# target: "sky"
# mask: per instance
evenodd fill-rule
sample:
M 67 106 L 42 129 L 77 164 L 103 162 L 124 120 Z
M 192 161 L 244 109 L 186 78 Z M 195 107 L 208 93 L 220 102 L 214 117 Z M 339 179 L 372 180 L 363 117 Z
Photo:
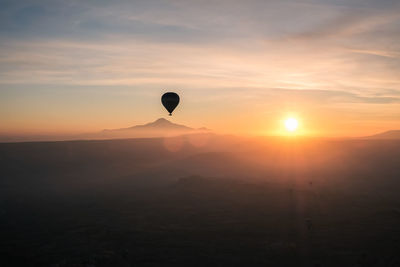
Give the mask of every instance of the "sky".
M 96 132 L 106 128 L 120 128 L 149 122 L 161 117 L 193 127 L 208 127 L 216 132 L 255 135 L 272 135 L 281 133 L 285 117 L 296 117 L 299 121 L 299 134 L 329 136 L 359 136 L 400 128 L 400 2 L 396 0 L 308 0 L 301 1 L 267 0 L 173 0 L 113 1 L 89 0 L 9 1 L 0 0 L 0 127 L 0 134 L 18 135 Z M 161 95 L 168 91 L 178 92 L 182 100 L 172 117 L 168 117 L 160 102 Z

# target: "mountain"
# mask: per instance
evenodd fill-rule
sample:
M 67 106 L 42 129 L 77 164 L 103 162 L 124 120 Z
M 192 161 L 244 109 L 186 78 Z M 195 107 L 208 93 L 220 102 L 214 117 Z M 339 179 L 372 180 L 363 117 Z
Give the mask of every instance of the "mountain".
M 137 125 L 130 127 L 126 128 L 114 129 L 106 129 L 99 133 L 89 137 L 91 138 L 100 139 L 111 138 L 127 138 L 150 137 L 156 137 L 173 136 L 185 134 L 196 133 L 209 132 L 208 128 L 201 128 L 197 129 L 182 125 L 170 122 L 168 119 L 160 118 L 155 121 L 142 125 Z
M 110 139 L 137 138 L 142 138 L 165 137 L 189 134 L 210 133 L 211 131 L 204 127 L 198 129 L 189 127 L 171 122 L 164 118 L 160 118 L 152 122 L 141 125 L 136 125 L 128 128 L 112 129 L 105 129 L 100 132 L 94 133 L 89 133 L 74 135 L 28 135 L 12 136 L 0 133 L 0 143 L 15 142 L 57 141 L 72 140 L 87 140 L 91 139 L 95 140 Z
M 391 130 L 389 131 L 388 131 L 381 133 L 366 137 L 368 139 L 400 139 L 400 130 Z
M 110 130 L 106 129 L 102 131 L 132 131 L 140 130 L 138 131 L 145 130 L 157 130 L 161 129 L 166 130 L 174 130 L 187 131 L 191 131 L 195 130 L 195 129 L 182 125 L 173 123 L 163 118 L 160 118 L 156 120 L 156 121 L 142 125 L 138 125 L 126 128 L 114 129 Z

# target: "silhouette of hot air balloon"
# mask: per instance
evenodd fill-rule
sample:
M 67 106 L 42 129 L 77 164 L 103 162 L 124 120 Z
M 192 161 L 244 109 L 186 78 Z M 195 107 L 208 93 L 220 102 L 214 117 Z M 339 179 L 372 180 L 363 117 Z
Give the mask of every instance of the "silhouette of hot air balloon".
M 172 113 L 179 103 L 180 98 L 179 98 L 178 94 L 177 94 L 173 92 L 168 92 L 162 95 L 161 101 L 163 105 L 169 113 L 170 117 L 172 114 Z

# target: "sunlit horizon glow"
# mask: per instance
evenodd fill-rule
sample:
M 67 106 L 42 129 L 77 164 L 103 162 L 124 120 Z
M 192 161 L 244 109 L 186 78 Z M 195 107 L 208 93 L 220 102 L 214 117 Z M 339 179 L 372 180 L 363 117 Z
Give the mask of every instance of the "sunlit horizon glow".
M 174 0 L 160 2 L 155 0 L 109 2 L 24 0 L 20 1 L 5 1 L 0 12 L 2 23 L 0 41 L 0 135 L 86 133 L 147 123 L 162 117 L 193 128 L 206 127 L 218 133 L 229 133 L 245 135 L 266 135 L 283 134 L 281 120 L 287 111 L 294 110 L 300 114 L 301 126 L 295 134 L 326 136 L 363 136 L 400 128 L 400 4 L 395 1 L 350 0 L 263 1 L 259 0 L 184 1 Z M 170 119 L 160 103 L 160 96 L 167 91 L 176 91 L 181 97 L 181 103 Z

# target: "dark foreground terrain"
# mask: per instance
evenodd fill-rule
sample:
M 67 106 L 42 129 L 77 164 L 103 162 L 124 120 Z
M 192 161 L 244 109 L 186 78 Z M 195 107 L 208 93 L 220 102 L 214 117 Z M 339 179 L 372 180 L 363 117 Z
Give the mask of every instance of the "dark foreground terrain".
M 164 139 L 141 139 L 0 144 L 0 266 L 256 266 L 400 266 L 400 141 L 392 140 L 241 139 L 227 136 L 196 135 Z

